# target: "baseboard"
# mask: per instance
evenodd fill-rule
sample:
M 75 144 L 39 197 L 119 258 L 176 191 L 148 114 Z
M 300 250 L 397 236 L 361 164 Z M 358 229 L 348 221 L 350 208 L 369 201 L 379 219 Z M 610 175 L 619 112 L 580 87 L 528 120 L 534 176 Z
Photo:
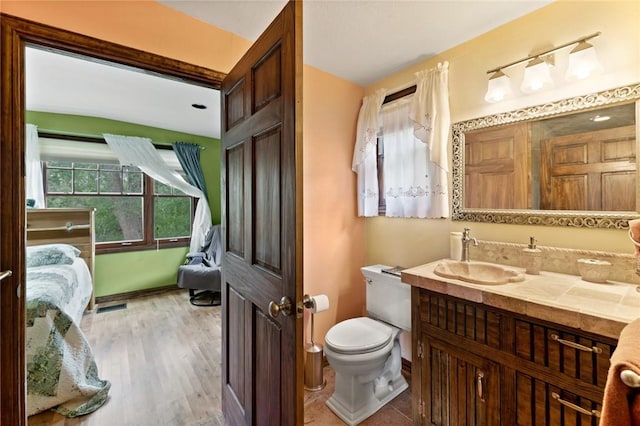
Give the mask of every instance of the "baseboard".
M 176 284 L 161 287 L 146 289 L 110 295 L 96 297 L 96 304 L 101 304 L 117 301 L 128 300 L 148 296 L 164 293 L 180 289 Z

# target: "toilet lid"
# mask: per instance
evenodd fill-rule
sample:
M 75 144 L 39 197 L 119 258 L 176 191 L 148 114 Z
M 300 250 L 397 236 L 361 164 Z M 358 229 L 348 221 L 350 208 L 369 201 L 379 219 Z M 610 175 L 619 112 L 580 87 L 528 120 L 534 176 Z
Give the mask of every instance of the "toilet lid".
M 367 317 L 361 317 L 343 321 L 333 326 L 327 333 L 325 337 L 325 344 L 331 347 L 333 350 L 344 353 L 362 353 L 374 351 L 382 347 L 388 343 L 392 336 L 392 329 L 388 326 L 380 322 Z

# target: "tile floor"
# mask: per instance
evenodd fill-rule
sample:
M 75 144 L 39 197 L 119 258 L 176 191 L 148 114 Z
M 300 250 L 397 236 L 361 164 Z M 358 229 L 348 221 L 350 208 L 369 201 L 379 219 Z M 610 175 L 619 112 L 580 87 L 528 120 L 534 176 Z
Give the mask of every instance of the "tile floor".
M 322 390 L 314 392 L 309 391 L 305 391 L 304 402 L 304 425 L 319 425 L 324 426 L 337 425 L 345 425 L 326 405 L 325 402 L 334 392 L 334 370 L 329 366 L 325 366 L 323 372 L 327 384 Z M 360 424 L 364 426 L 383 425 L 389 425 L 400 426 L 412 424 L 411 415 L 411 396 L 410 389 L 407 389 L 393 400 L 384 406 L 376 413 Z

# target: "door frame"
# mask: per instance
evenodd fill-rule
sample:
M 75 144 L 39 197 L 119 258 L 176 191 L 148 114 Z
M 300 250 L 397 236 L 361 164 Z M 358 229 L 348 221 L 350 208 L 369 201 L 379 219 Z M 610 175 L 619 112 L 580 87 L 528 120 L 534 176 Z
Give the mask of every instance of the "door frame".
M 25 118 L 25 47 L 29 45 L 55 50 L 118 64 L 125 68 L 135 68 L 198 85 L 219 90 L 225 73 L 144 51 L 5 14 L 0 14 L 0 159 L 0 270 L 13 270 L 13 275 L 3 281 L 0 290 L 0 334 L 2 341 L 0 352 L 0 381 L 2 385 L 0 392 L 0 424 L 26 425 L 25 314 L 25 275 L 25 205 L 24 180 Z

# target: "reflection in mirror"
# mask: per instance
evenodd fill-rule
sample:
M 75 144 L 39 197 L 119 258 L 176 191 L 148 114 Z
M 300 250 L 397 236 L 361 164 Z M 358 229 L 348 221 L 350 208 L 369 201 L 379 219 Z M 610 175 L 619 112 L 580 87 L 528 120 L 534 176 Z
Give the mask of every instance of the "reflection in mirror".
M 637 100 L 640 96 L 640 84 L 612 90 L 453 124 L 453 219 L 485 222 L 625 228 L 629 219 L 637 217 L 639 208 L 637 155 L 638 111 Z

